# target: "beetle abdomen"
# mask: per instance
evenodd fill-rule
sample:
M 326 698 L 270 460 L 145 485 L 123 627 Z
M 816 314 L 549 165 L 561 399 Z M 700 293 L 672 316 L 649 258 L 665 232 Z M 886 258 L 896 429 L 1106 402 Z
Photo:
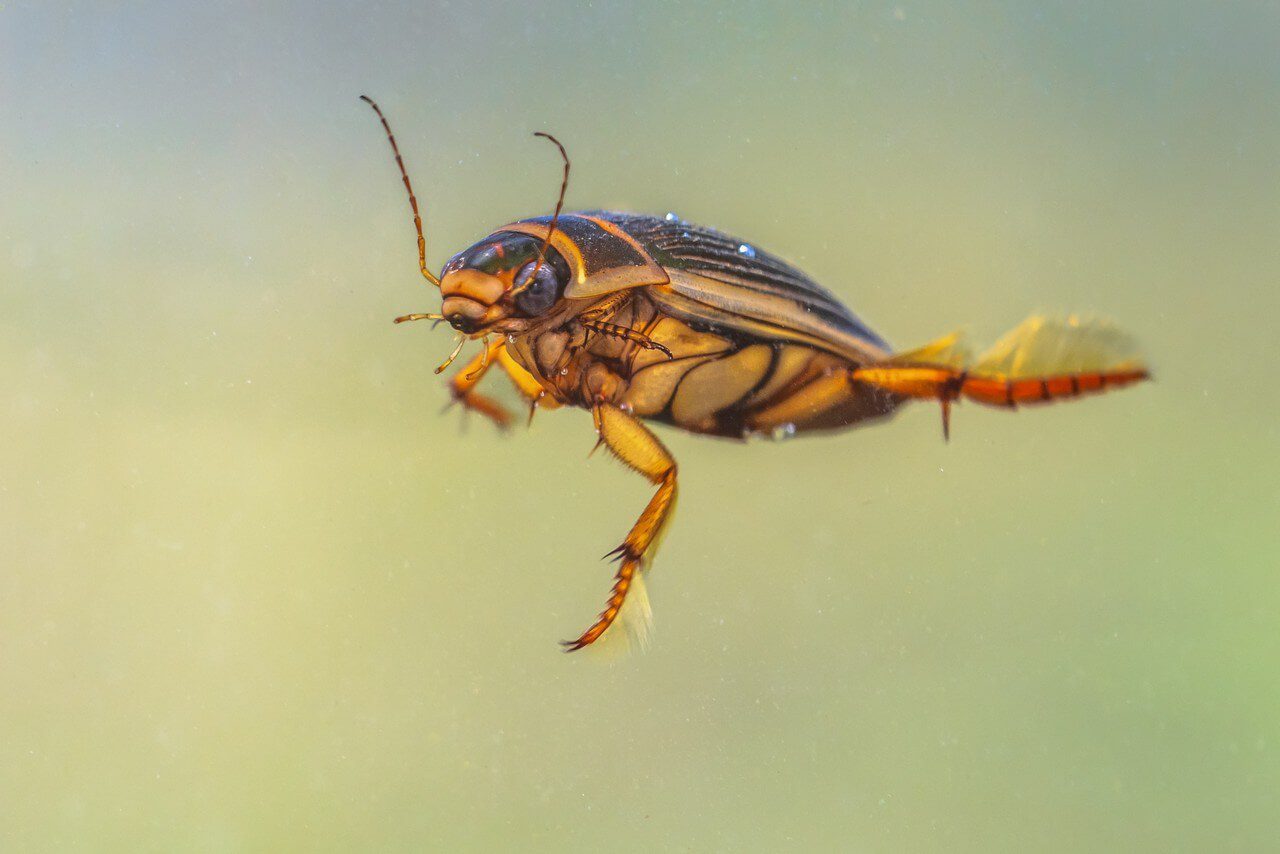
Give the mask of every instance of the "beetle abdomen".
M 848 381 L 850 363 L 827 352 L 793 342 L 747 338 L 737 334 L 696 329 L 679 319 L 660 313 L 646 327 L 646 335 L 672 352 L 671 358 L 657 350 L 637 350 L 624 357 L 619 369 L 626 375 L 626 389 L 618 402 L 631 408 L 636 415 L 700 433 L 741 438 L 756 433 L 793 432 L 843 427 L 864 419 L 887 415 L 897 404 L 897 398 Z

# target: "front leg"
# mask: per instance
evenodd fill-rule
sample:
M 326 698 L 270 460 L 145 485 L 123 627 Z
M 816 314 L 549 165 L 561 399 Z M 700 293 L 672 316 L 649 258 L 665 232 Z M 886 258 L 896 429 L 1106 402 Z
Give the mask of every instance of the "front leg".
M 607 556 L 615 555 L 620 564 L 606 607 L 595 623 L 576 640 L 564 642 L 567 651 L 575 651 L 596 642 L 617 620 L 642 642 L 647 638 L 651 617 L 641 575 L 651 563 L 659 539 L 674 510 L 677 497 L 677 464 L 658 438 L 635 417 L 612 405 L 601 403 L 593 411 L 601 442 L 623 463 L 659 487 L 621 545 Z
M 598 334 L 622 339 L 647 350 L 657 350 L 663 353 L 669 358 L 674 358 L 673 354 L 666 346 L 654 341 L 642 332 L 631 327 L 613 323 L 609 319 L 631 300 L 632 296 L 627 290 L 610 296 L 600 303 L 581 313 L 577 318 L 578 323 L 586 330 Z
M 589 317 L 584 314 L 578 318 L 579 324 L 586 329 L 595 333 L 622 339 L 635 344 L 643 349 L 650 350 L 657 350 L 663 353 L 669 358 L 674 358 L 673 352 L 665 346 L 651 339 L 645 334 L 631 328 Z
M 477 412 L 493 421 L 500 429 L 505 430 L 510 426 L 512 417 L 506 408 L 493 399 L 474 390 L 492 365 L 498 362 L 505 349 L 505 341 L 500 336 L 495 342 L 486 341 L 480 353 L 466 364 L 450 378 L 448 384 L 453 402 L 460 403 L 466 410 Z
M 499 365 L 506 373 L 519 393 L 529 405 L 528 419 L 531 423 L 534 413 L 540 408 L 549 410 L 558 408 L 560 404 L 555 398 L 549 395 L 547 390 L 538 379 L 513 358 L 508 348 L 504 346 L 497 353 Z

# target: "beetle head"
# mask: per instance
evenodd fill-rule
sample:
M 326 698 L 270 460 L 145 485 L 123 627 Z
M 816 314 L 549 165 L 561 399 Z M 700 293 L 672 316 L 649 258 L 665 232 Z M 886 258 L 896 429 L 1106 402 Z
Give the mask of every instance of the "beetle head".
M 440 288 L 443 300 L 441 313 L 415 313 L 395 318 L 396 323 L 417 320 L 446 321 L 460 333 L 456 348 L 436 372 L 442 372 L 457 356 L 468 337 L 486 337 L 493 332 L 513 334 L 527 330 L 533 318 L 546 314 L 563 296 L 571 275 L 568 265 L 552 244 L 567 188 L 570 162 L 563 145 L 549 133 L 537 132 L 533 135 L 545 138 L 557 147 L 563 163 L 563 175 L 555 210 L 545 234 L 538 238 L 518 232 L 497 232 L 451 260 L 438 277 L 427 268 L 425 242 L 418 203 L 391 127 L 376 102 L 362 95 L 379 119 L 385 131 L 409 199 L 417 239 L 419 270 L 426 280 Z M 489 350 L 486 343 L 483 362 L 487 364 Z
M 464 334 L 478 336 L 491 331 L 508 332 L 523 331 L 532 319 L 545 314 L 562 297 L 570 276 L 569 267 L 559 253 L 531 235 L 512 232 L 497 232 L 458 254 L 443 267 L 441 279 L 442 314 L 445 321 Z

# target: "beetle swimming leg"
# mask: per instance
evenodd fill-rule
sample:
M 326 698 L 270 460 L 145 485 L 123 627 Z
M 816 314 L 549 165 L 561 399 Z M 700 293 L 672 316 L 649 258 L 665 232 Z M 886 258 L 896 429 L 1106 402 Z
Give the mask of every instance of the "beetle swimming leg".
M 547 394 L 546 390 L 538 380 L 512 357 L 504 345 L 497 352 L 498 365 L 508 376 L 519 393 L 529 403 L 529 421 L 531 422 L 534 414 L 538 408 L 549 409 L 558 408 L 560 404 Z
M 549 397 L 540 383 L 509 354 L 504 341 L 500 339 L 487 345 L 487 349 L 463 366 L 448 382 L 453 402 L 460 403 L 466 410 L 477 412 L 493 421 L 501 429 L 506 430 L 511 424 L 512 416 L 508 410 L 495 400 L 474 390 L 491 367 L 496 365 L 507 375 L 518 392 L 531 405 L 530 420 L 535 408 L 555 409 L 560 405 Z
M 496 342 L 488 343 L 482 351 L 453 375 L 448 383 L 453 402 L 459 403 L 467 410 L 477 412 L 493 421 L 501 429 L 507 429 L 513 417 L 501 404 L 487 396 L 477 393 L 474 389 L 488 371 L 489 367 L 497 361 L 505 349 L 505 342 L 500 337 Z
M 949 432 L 950 403 L 963 398 L 989 406 L 1010 408 L 1067 399 L 1122 387 L 1150 378 L 1149 371 L 1135 353 L 1131 342 L 1108 323 L 1097 321 L 1086 322 L 1073 317 L 1061 322 L 1033 315 L 971 363 L 955 334 L 881 363 L 852 370 L 853 381 L 872 385 L 903 397 L 938 400 L 942 406 L 944 438 Z
M 593 412 L 602 443 L 621 461 L 659 487 L 620 546 L 610 553 L 620 563 L 610 597 L 597 621 L 576 640 L 563 642 L 567 652 L 577 650 L 596 642 L 616 620 L 642 643 L 646 640 L 651 618 L 641 576 L 651 561 L 664 528 L 675 508 L 677 496 L 677 466 L 675 460 L 657 437 L 636 418 L 610 404 L 600 404 Z

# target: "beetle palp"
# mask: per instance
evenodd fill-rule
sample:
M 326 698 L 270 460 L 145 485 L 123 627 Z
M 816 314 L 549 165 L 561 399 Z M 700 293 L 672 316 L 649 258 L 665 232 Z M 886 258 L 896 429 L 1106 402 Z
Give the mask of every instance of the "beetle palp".
M 440 374 L 452 364 L 460 353 L 467 340 L 466 336 L 459 333 L 456 347 L 445 361 L 435 369 L 435 374 Z
M 394 323 L 398 324 L 405 322 L 421 320 L 433 320 L 438 322 L 446 320 L 443 315 L 436 313 L 413 313 L 394 318 Z
M 482 337 L 482 348 L 480 364 L 472 371 L 466 374 L 466 379 L 469 381 L 481 375 L 487 370 L 489 363 L 489 353 L 490 349 L 489 340 L 490 335 L 486 334 Z

